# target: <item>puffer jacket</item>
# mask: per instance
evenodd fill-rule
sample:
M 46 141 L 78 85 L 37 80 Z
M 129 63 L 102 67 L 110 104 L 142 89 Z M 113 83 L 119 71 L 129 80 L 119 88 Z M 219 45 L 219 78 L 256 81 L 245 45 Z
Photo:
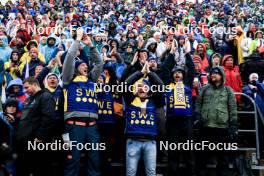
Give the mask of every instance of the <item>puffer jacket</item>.
M 231 126 L 236 126 L 237 124 L 237 107 L 235 99 L 235 95 L 230 87 L 224 85 L 225 83 L 225 74 L 223 68 L 219 67 L 218 67 L 222 75 L 223 80 L 223 84 L 217 87 L 216 86 L 212 84 L 211 80 L 209 80 L 209 84 L 202 89 L 200 95 L 197 97 L 196 102 L 195 109 L 195 113 L 197 117 L 200 121 L 202 126 L 204 127 L 217 128 L 228 128 Z

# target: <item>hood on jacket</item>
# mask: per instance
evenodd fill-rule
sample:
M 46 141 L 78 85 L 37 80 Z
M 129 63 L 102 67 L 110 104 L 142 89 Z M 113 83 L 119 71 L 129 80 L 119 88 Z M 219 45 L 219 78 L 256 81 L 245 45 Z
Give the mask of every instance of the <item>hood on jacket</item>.
M 222 59 L 221 63 L 223 67 L 224 65 L 225 67 L 225 62 L 228 58 L 232 57 L 233 59 L 233 56 L 231 55 L 225 55 Z
M 145 48 L 148 49 L 148 48 L 151 44 L 155 44 L 157 48 L 157 41 L 153 38 L 149 38 L 149 39 L 146 44 Z
M 18 50 L 14 49 L 15 50 L 11 50 L 13 51 L 11 52 L 9 60 L 11 60 L 12 56 L 13 53 L 17 53 L 20 60 L 20 54 Z
M 0 36 L 0 40 L 4 41 L 3 42 L 3 46 L 2 47 L 4 48 L 8 46 L 8 38 L 5 36 Z
M 50 73 L 45 77 L 44 82 L 44 84 L 45 88 L 46 88 L 52 92 L 51 90 L 53 89 L 48 86 L 48 81 L 47 80 L 50 76 L 54 75 L 58 80 L 58 86 L 56 87 L 61 86 L 62 86 L 62 81 L 59 76 L 55 73 Z
M 47 37 L 46 36 L 42 36 L 40 39 L 40 45 L 44 46 L 45 45 L 47 44 L 45 43 L 43 43 L 42 40 L 45 39 L 46 39 L 46 43 L 47 41 Z
M 257 34 L 260 33 L 262 34 L 262 39 L 263 37 L 263 32 L 259 30 L 257 31 L 256 31 L 254 35 L 254 39 L 255 39 L 257 38 Z
M 116 42 L 117 44 L 117 46 L 116 46 L 118 50 L 119 46 L 119 41 L 116 39 L 111 39 L 110 38 L 109 43 L 111 49 L 112 42 Z
M 110 46 L 106 44 L 107 45 L 103 45 L 100 52 L 102 52 L 102 49 L 105 48 L 106 48 L 107 52 L 105 53 L 108 55 L 110 51 Z
M 27 43 L 26 48 L 26 50 L 29 51 L 30 50 L 30 46 L 31 44 L 35 44 L 37 48 L 38 46 L 38 42 L 35 40 L 31 40 Z
M 214 53 L 210 56 L 209 60 L 210 62 L 210 66 L 213 66 L 213 59 L 216 55 L 217 56 L 220 58 L 219 64 L 223 63 L 222 62 L 222 57 L 220 53 Z
M 56 36 L 53 34 L 51 34 L 47 39 L 47 46 L 51 47 L 53 47 L 48 44 L 49 40 L 54 39 L 55 41 L 54 45 L 52 46 L 56 46 L 58 41 Z
M 212 84 L 211 77 L 212 73 L 216 68 L 221 75 L 222 77 L 222 85 L 224 85 L 226 81 L 226 77 L 223 67 L 219 66 L 220 67 L 216 67 L 212 68 L 212 69 L 209 74 L 209 83 Z
M 16 78 L 16 79 L 10 81 L 7 87 L 7 92 L 10 93 L 11 93 L 11 90 L 13 86 L 19 86 L 20 87 L 20 91 L 23 91 L 23 84 L 21 79 L 20 78 Z
M 198 50 L 197 52 L 198 46 L 202 46 L 204 50 L 203 53 L 205 57 L 207 54 L 206 49 L 207 51 L 206 46 L 202 43 L 200 43 L 197 45 L 196 52 L 198 55 Z M 203 59 L 203 58 L 202 57 L 202 59 Z

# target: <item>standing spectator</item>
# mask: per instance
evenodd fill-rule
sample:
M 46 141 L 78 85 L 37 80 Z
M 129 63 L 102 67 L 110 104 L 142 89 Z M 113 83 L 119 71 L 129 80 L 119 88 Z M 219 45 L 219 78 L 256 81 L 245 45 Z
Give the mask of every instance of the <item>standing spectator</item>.
M 202 64 L 202 58 L 201 60 L 200 56 L 196 55 L 193 56 L 193 60 L 195 67 L 195 78 L 198 78 L 200 85 L 200 87 L 202 87 L 206 85 L 207 84 L 208 84 L 207 72 L 206 71 L 201 68 L 203 68 L 202 66 L 203 62 Z
M 200 137 L 199 141 L 208 141 L 214 143 L 236 142 L 237 132 L 237 108 L 234 94 L 231 88 L 225 85 L 225 75 L 224 70 L 220 67 L 215 67 L 210 73 L 210 80 L 208 85 L 203 88 L 199 96 L 196 100 L 196 106 L 195 112 L 200 126 L 199 131 Z M 217 166 L 216 170 L 219 175 L 225 174 L 228 167 L 228 163 L 225 157 L 226 153 L 220 151 L 216 151 L 215 154 L 217 158 Z M 209 156 L 212 155 L 212 151 L 207 150 L 200 153 L 198 157 L 197 168 L 201 175 L 206 164 L 209 160 Z
M 79 142 L 80 143 L 100 143 L 100 138 L 99 133 L 97 129 L 96 120 L 98 117 L 98 107 L 96 97 L 94 82 L 96 82 L 102 70 L 102 61 L 96 48 L 92 44 L 90 38 L 86 36 L 82 42 L 90 47 L 91 56 L 95 56 L 94 57 L 95 64 L 89 75 L 89 80 L 88 77 L 88 65 L 84 61 L 80 60 L 74 61 L 77 55 L 78 48 L 80 47 L 80 41 L 82 41 L 84 31 L 80 28 L 77 32 L 77 38 L 70 48 L 66 56 L 63 67 L 62 76 L 64 86 L 63 90 L 64 94 L 65 105 L 64 112 L 64 118 L 66 125 L 65 133 L 69 133 L 70 140 Z M 64 171 L 64 175 L 71 176 L 78 175 L 80 167 L 80 159 L 81 151 L 74 147 L 67 156 L 67 159 Z M 101 175 L 100 167 L 99 154 L 99 150 L 92 150 L 87 153 L 87 174 L 90 175 L 97 176 Z
M 254 37 L 254 33 L 250 31 L 248 31 L 245 38 L 243 39 L 242 39 L 241 43 L 242 53 L 244 58 L 249 56 L 250 54 L 250 48 Z
M 1 100 L 4 104 L 6 97 L 6 88 L 11 80 L 12 80 L 12 78 L 10 74 L 4 70 L 4 64 L 3 60 L 0 60 L 0 90 Z
M 38 57 L 38 53 L 39 53 L 37 48 L 34 47 L 30 49 L 29 54 L 29 55 L 31 59 L 26 61 L 25 63 L 20 64 L 20 72 L 22 76 L 22 78 L 26 78 L 27 75 L 31 76 L 35 76 L 36 75 L 35 73 L 35 69 L 40 65 L 42 65 L 42 68 L 44 64 Z
M 263 32 L 261 31 L 257 31 L 255 34 L 254 39 L 250 48 L 250 53 L 257 52 L 259 52 L 258 49 L 264 46 Z
M 20 56 L 18 51 L 14 50 L 11 52 L 11 56 L 8 62 L 5 63 L 5 70 L 9 72 L 13 79 L 19 78 L 20 77 L 19 66 L 21 62 L 20 61 L 20 57 L 22 56 Z
M 236 27 L 237 33 L 235 40 L 235 44 L 237 48 L 238 64 L 244 63 L 243 55 L 242 53 L 243 51 L 241 47 L 242 40 L 245 38 L 245 35 L 243 30 L 241 26 L 237 26 L 239 27 Z
M 222 60 L 222 66 L 224 67 L 225 77 L 225 84 L 226 86 L 230 86 L 233 90 L 235 92 L 242 92 L 242 86 L 243 86 L 241 78 L 238 67 L 234 65 L 234 61 L 232 55 L 225 55 Z M 239 100 L 240 102 L 240 96 L 236 96 L 238 102 Z
M 1 60 L 4 60 L 2 61 L 7 62 L 9 59 L 11 55 L 12 50 L 8 45 L 8 40 L 7 36 L 0 36 L 0 46 Z
M 55 107 L 55 103 L 50 93 L 45 90 L 46 89 L 41 90 L 39 83 L 35 78 L 29 77 L 23 81 L 23 85 L 26 92 L 29 96 L 25 102 L 16 136 L 17 142 L 17 150 L 18 154 L 17 167 L 17 176 L 26 176 L 32 173 L 38 175 L 49 175 L 48 168 L 50 168 L 48 159 L 52 156 L 47 156 L 47 152 L 43 151 L 38 151 L 28 150 L 28 142 L 34 142 L 38 143 L 43 142 L 47 142 L 51 141 L 51 134 L 54 123 Z
M 193 136 L 193 117 L 192 90 L 192 86 L 194 75 L 194 64 L 191 57 L 189 53 L 186 53 L 186 66 L 188 70 L 188 73 L 185 73 L 185 69 L 181 66 L 177 66 L 172 70 L 172 74 L 173 80 L 169 85 L 169 92 L 166 92 L 167 111 L 166 116 L 167 122 L 166 120 L 166 125 L 167 137 L 170 144 L 172 143 L 187 142 L 187 140 L 192 140 Z M 181 175 L 181 171 L 179 169 L 180 159 L 181 153 L 184 158 L 184 163 L 185 161 L 188 168 L 186 175 L 192 175 L 195 173 L 194 162 L 194 156 L 192 151 L 174 150 L 169 150 L 168 154 L 169 158 L 169 171 L 168 175 L 171 176 Z
M 156 164 L 157 152 L 156 143 L 155 139 L 157 135 L 157 124 L 156 106 L 159 102 L 162 97 L 162 92 L 150 92 L 150 90 L 146 88 L 146 86 L 157 85 L 162 87 L 163 83 L 154 72 L 150 72 L 149 67 L 147 62 L 146 62 L 141 72 L 138 71 L 131 75 L 126 81 L 128 85 L 133 85 L 135 82 L 136 84 L 135 96 L 131 91 L 130 94 L 125 96 L 126 108 L 126 128 L 125 133 L 127 137 L 126 148 L 126 176 L 135 176 L 137 172 L 138 162 L 142 156 L 144 161 L 145 167 L 145 171 L 147 176 L 156 176 Z M 143 80 L 139 80 L 145 75 L 148 76 L 149 82 L 143 78 Z M 136 82 L 138 80 L 140 81 Z M 141 118 L 144 117 L 144 119 Z
M 200 43 L 197 45 L 197 48 L 195 54 L 199 55 L 202 61 L 202 68 L 200 68 L 204 71 L 208 72 L 209 64 L 209 62 L 207 54 L 206 46 L 204 44 Z
M 51 57 L 53 52 L 56 48 L 57 42 L 56 44 L 57 40 L 57 37 L 54 35 L 50 35 L 47 39 L 47 43 L 42 49 L 43 53 L 41 54 L 43 54 L 45 58 L 45 62 L 48 63 L 50 63 L 48 62 L 52 59 Z
M 31 58 L 30 53 L 31 48 L 36 48 L 37 50 L 38 46 L 38 42 L 36 40 L 32 40 L 28 42 L 25 48 L 26 48 L 26 51 L 22 56 L 20 60 L 23 63 L 21 64 L 25 64 L 28 61 L 29 62 Z M 44 55 L 40 52 L 39 51 L 37 57 L 44 63 L 45 63 L 45 59 Z
M 23 91 L 23 84 L 21 79 L 19 78 L 12 80 L 8 85 L 7 90 L 6 88 L 7 96 L 11 98 L 15 98 L 18 102 L 18 108 L 17 117 L 20 118 L 21 116 L 21 115 L 23 108 L 24 103 L 27 97 L 26 95 Z

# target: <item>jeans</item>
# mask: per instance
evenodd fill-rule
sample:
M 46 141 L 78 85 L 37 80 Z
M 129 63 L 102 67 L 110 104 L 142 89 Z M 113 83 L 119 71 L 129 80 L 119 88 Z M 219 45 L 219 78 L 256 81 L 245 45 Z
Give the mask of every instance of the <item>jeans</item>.
M 141 157 L 142 154 L 143 156 L 143 158 L 145 167 L 145 171 L 147 176 L 156 176 L 156 160 L 157 154 L 156 141 L 152 140 L 142 141 L 134 139 L 129 139 L 127 140 L 126 149 L 126 176 L 135 176 L 137 172 L 137 169 L 138 163 Z
M 90 126 L 67 125 L 66 125 L 66 133 L 69 133 L 70 141 L 75 141 L 78 143 L 94 143 L 95 145 L 100 143 L 100 138 L 98 130 L 96 125 Z M 70 153 L 68 153 L 64 170 L 64 176 L 77 176 L 79 175 L 80 165 L 80 161 L 81 151 L 77 149 L 78 148 L 73 146 L 72 150 L 66 151 Z M 86 168 L 87 176 L 97 176 L 101 175 L 100 170 L 100 162 L 99 149 L 91 149 L 93 150 L 86 151 L 87 155 Z

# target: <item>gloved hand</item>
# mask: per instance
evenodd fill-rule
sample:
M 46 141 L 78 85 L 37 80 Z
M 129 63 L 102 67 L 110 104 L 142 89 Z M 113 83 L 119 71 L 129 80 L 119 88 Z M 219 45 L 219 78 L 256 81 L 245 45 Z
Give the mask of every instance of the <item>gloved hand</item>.
M 195 115 L 194 124 L 194 128 L 198 128 L 197 129 L 203 126 L 207 121 L 206 119 L 202 118 L 202 115 L 201 114 L 196 112 Z
M 238 131 L 237 126 L 230 126 L 228 130 L 230 142 L 233 142 L 234 143 L 238 141 Z

